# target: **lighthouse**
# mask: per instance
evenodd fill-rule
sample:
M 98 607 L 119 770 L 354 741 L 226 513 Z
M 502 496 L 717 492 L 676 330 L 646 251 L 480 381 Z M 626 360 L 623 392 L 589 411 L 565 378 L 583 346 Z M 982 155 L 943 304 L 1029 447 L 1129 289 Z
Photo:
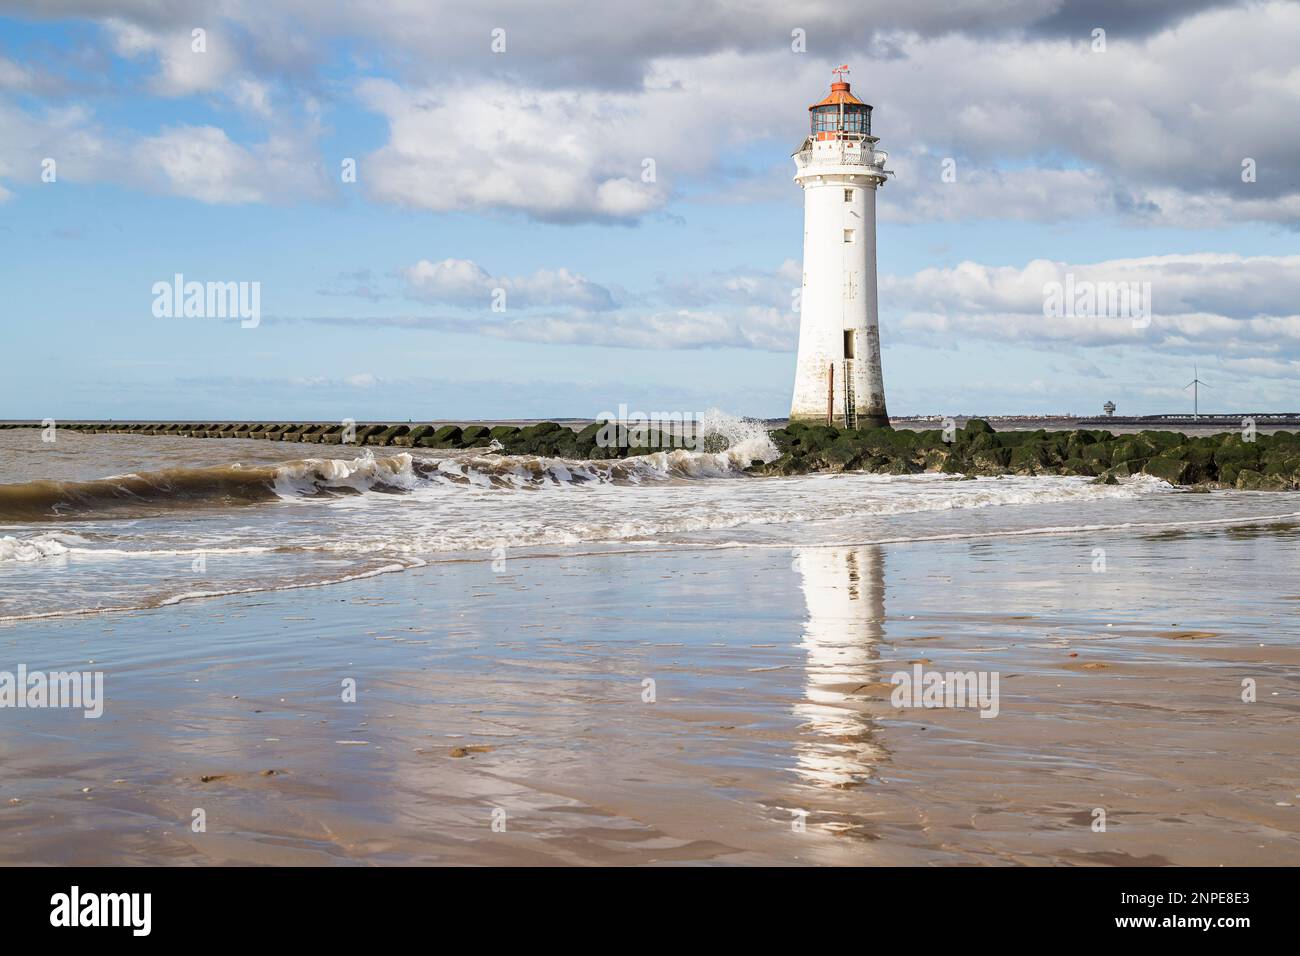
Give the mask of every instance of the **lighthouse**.
M 884 168 L 888 154 L 875 148 L 879 139 L 871 135 L 871 106 L 856 98 L 844 76 L 848 67 L 838 68 L 828 96 L 810 107 L 810 133 L 793 155 L 797 169 L 794 179 L 804 190 L 804 246 L 799 346 L 790 419 L 856 428 L 888 426 L 881 365 L 878 322 L 875 226 L 876 192 L 892 172 Z

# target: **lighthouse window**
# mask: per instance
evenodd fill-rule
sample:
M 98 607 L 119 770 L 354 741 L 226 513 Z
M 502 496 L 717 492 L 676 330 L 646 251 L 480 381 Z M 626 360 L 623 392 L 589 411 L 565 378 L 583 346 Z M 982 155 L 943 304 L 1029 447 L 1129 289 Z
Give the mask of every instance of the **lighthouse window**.
M 855 241 L 853 229 L 845 229 L 843 232 L 843 241 L 846 243 L 852 243 Z
M 848 203 L 852 203 L 854 198 L 854 190 L 846 188 L 844 191 L 844 202 Z
M 870 113 L 864 108 L 848 107 L 845 113 L 845 123 L 844 127 L 846 132 L 860 134 L 870 134 Z
M 823 132 L 833 132 L 839 129 L 839 109 L 836 105 L 814 109 L 812 117 L 813 122 L 812 127 L 814 133 Z
M 853 330 L 843 330 L 843 350 L 844 358 L 849 359 L 855 358 L 855 334 Z

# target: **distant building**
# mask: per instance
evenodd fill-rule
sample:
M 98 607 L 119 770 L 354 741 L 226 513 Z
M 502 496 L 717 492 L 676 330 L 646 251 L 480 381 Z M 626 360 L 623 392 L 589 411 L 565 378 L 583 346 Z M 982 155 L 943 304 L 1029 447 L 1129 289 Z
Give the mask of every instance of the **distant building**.
M 1108 417 L 1113 416 L 1117 407 L 1113 401 L 1107 401 L 1103 406 L 1103 410 Z

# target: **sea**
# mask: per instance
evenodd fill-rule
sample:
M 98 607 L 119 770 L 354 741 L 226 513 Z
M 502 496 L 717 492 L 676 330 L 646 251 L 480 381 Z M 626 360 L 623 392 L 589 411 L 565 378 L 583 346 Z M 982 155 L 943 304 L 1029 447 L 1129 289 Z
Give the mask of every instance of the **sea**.
M 1084 477 L 885 476 L 850 472 L 786 477 L 755 477 L 745 466 L 778 457 L 764 424 L 713 411 L 700 425 L 708 452 L 676 448 L 618 461 L 582 461 L 507 455 L 492 449 L 461 451 L 308 445 L 267 441 L 57 432 L 49 442 L 38 428 L 0 431 L 0 622 L 156 607 L 224 595 L 315 588 L 442 563 L 480 561 L 502 566 L 516 555 L 669 549 L 809 549 L 1041 535 L 1086 537 L 1102 531 L 1142 533 L 1296 521 L 1300 505 L 1291 494 L 1184 490 L 1142 475 L 1109 486 Z

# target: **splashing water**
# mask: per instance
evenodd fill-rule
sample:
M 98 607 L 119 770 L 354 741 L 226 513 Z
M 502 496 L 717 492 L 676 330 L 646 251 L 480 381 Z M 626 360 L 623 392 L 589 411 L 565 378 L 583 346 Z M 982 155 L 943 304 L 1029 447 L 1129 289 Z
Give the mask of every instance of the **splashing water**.
M 771 438 L 766 425 L 756 420 L 737 417 L 712 407 L 702 415 L 697 426 L 697 449 L 710 454 L 727 453 L 738 467 L 746 467 L 754 461 L 770 462 L 780 455 Z

